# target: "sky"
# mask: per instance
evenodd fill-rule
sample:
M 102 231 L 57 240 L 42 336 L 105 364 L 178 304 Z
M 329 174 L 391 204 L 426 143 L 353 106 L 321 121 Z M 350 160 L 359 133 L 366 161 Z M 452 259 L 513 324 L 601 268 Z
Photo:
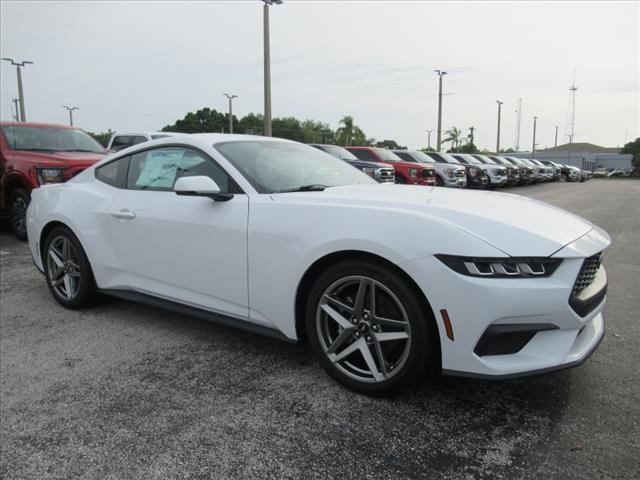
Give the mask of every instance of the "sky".
M 287 0 L 270 9 L 272 72 L 272 115 L 324 121 L 336 128 L 340 119 L 349 114 L 370 138 L 394 140 L 413 149 L 427 146 L 427 130 L 432 129 L 431 144 L 436 144 L 438 81 L 434 68 L 449 72 L 443 79 L 443 132 L 455 125 L 466 135 L 470 126 L 475 127 L 475 143 L 481 148 L 495 149 L 497 130 L 497 100 L 502 100 L 501 148 L 515 147 L 517 98 L 522 98 L 520 150 L 532 149 L 533 117 L 537 115 L 537 149 L 554 146 L 555 126 L 559 126 L 559 144 L 566 143 L 569 88 L 575 71 L 576 99 L 574 141 L 618 147 L 640 135 L 640 2 L 529 2 L 323 1 Z M 257 0 L 160 2 L 34 1 L 15 2 L 2 0 L 0 7 L 0 56 L 35 62 L 23 70 L 27 120 L 66 124 L 69 115 L 62 105 L 75 105 L 74 123 L 88 131 L 125 130 L 156 130 L 204 106 L 227 112 L 228 104 L 223 92 L 235 93 L 234 114 L 263 113 L 262 2 Z M 0 118 L 11 120 L 11 99 L 17 97 L 16 67 L 0 62 Z

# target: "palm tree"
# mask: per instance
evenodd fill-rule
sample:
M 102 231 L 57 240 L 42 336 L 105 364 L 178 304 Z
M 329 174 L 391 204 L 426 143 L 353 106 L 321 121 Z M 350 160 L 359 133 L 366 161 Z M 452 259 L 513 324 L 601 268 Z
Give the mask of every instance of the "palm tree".
M 339 122 L 341 126 L 337 129 L 336 134 L 336 139 L 338 144 L 343 144 L 346 146 L 352 146 L 354 138 L 366 138 L 363 131 L 359 127 L 355 126 L 353 121 L 353 117 L 349 116 L 345 116 Z
M 462 133 L 461 130 L 454 126 L 444 133 L 448 136 L 442 142 L 451 142 L 451 146 L 454 151 L 457 149 L 460 143 Z

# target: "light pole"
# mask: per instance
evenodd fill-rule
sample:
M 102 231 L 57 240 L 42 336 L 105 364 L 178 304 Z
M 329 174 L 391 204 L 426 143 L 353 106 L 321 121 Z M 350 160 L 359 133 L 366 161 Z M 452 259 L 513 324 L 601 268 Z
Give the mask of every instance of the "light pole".
M 431 148 L 430 141 L 432 131 L 434 131 L 431 129 L 429 130 L 427 130 L 428 136 L 428 146 L 427 148 L 430 152 Z
M 229 133 L 232 134 L 233 132 L 233 119 L 232 106 L 232 102 L 234 98 L 238 98 L 238 96 L 234 94 L 224 93 L 222 94 L 228 98 L 229 106 Z
M 501 100 L 496 100 L 496 101 L 498 108 L 497 132 L 496 153 L 496 155 L 500 155 L 500 138 L 501 116 L 501 105 L 505 102 L 499 101 Z
M 69 125 L 72 126 L 73 126 L 73 111 L 79 109 L 79 107 L 75 106 L 71 106 L 63 105 L 62 107 L 68 110 L 69 114 Z
M 269 7 L 272 5 L 279 5 L 283 3 L 283 0 L 262 0 L 264 3 L 263 8 L 264 60 L 263 59 L 264 67 L 264 136 L 272 136 L 271 98 L 270 58 L 270 45 L 269 22 Z
M 534 119 L 533 130 L 533 135 L 532 154 L 532 158 L 535 158 L 536 137 L 537 118 L 539 117 L 535 116 L 532 118 Z
M 18 89 L 20 108 L 20 121 L 25 123 L 26 119 L 26 115 L 24 97 L 22 82 L 21 67 L 30 64 L 34 63 L 31 61 L 25 61 L 19 62 L 15 61 L 11 58 L 7 58 L 3 57 L 2 60 L 9 61 L 13 65 L 17 67 L 17 75 Z
M 439 85 L 438 108 L 438 115 L 437 138 L 437 151 L 439 152 L 441 149 L 441 131 L 442 109 L 442 77 L 448 72 L 439 70 L 434 70 L 437 74 L 439 78 Z

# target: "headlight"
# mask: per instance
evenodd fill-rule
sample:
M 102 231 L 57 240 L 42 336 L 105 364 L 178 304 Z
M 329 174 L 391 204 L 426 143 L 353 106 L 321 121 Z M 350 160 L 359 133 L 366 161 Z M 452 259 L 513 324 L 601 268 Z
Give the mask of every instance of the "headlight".
M 366 167 L 361 170 L 364 172 L 364 173 L 373 178 L 375 177 L 376 168 L 366 168 Z
M 42 185 L 56 183 L 63 183 L 63 168 L 36 168 L 36 174 L 39 185 Z
M 417 178 L 417 174 L 418 170 L 414 168 L 409 168 L 408 171 L 410 177 L 413 178 Z
M 493 175 L 498 176 L 502 175 L 504 173 L 500 170 L 502 169 L 492 169 L 492 171 Z
M 528 257 L 508 257 L 504 258 L 474 257 L 465 257 L 437 254 L 436 257 L 451 269 L 463 275 L 475 277 L 496 278 L 519 278 L 548 277 L 555 271 L 560 264 L 562 260 L 553 258 L 543 257 L 536 258 Z
M 451 178 L 454 176 L 454 170 L 451 168 L 446 168 L 445 171 L 446 175 Z

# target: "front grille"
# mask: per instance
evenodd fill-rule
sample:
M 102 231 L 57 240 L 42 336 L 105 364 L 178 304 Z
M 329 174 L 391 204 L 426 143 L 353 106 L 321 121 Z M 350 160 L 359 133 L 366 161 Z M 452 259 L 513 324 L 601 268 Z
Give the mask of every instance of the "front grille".
M 456 171 L 456 175 L 458 178 L 462 178 L 466 177 L 466 171 L 463 169 L 461 169 Z
M 381 180 L 390 180 L 394 179 L 394 169 L 390 168 L 382 168 L 380 169 L 379 170 L 379 174 L 378 178 Z
M 572 295 L 574 296 L 578 295 L 581 291 L 589 286 L 593 281 L 602 263 L 602 252 L 587 258 L 584 261 L 573 288 Z
M 421 171 L 421 176 L 424 178 L 429 178 L 434 177 L 434 169 L 430 168 L 428 169 L 426 168 Z

